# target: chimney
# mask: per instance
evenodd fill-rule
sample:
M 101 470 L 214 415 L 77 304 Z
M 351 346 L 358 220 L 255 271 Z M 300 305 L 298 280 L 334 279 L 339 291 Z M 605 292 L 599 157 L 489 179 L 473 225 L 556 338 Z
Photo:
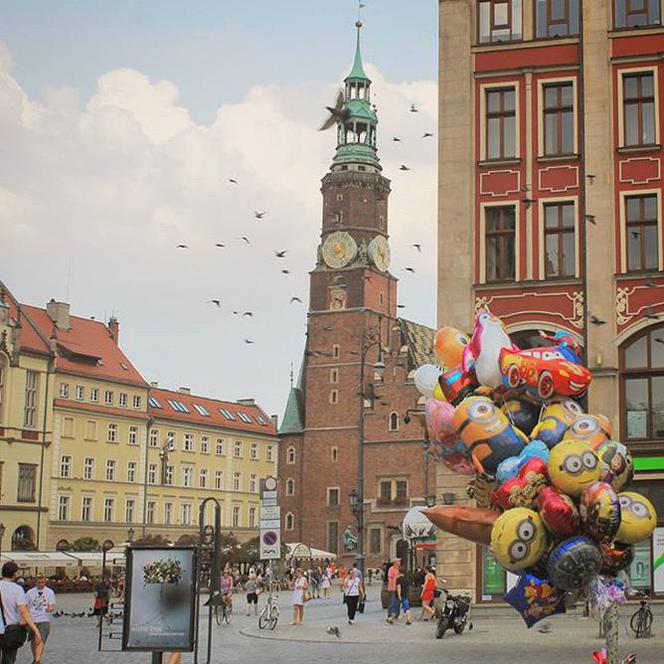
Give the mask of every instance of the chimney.
M 274 427 L 278 430 L 278 415 L 274 414 L 270 416 L 270 419 Z
M 246 398 L 248 399 L 238 399 L 236 403 L 240 405 L 249 406 L 254 406 L 255 404 L 255 399 L 251 398 Z
M 108 322 L 108 328 L 113 339 L 117 346 L 118 345 L 119 337 L 119 323 L 117 318 L 113 314 Z
M 190 395 L 191 393 L 191 388 L 189 387 L 182 386 L 178 388 L 178 392 L 184 394 Z
M 70 307 L 69 303 L 59 302 L 52 299 L 47 303 L 47 314 L 50 319 L 55 325 L 58 330 L 63 330 L 68 331 L 70 327 L 69 313 Z

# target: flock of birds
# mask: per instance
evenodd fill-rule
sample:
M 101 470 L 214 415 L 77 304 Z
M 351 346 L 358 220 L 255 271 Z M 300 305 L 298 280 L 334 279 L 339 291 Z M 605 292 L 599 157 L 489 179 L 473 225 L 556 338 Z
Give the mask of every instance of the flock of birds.
M 340 89 L 335 105 L 326 107 L 330 115 L 319 129 L 322 131 L 330 128 L 343 121 L 349 117 L 349 112 L 345 105 L 344 93 Z M 249 310 L 230 309 L 231 314 L 241 319 L 254 319 L 254 312 Z M 273 252 L 275 260 L 279 261 L 286 260 L 289 249 L 275 249 Z M 243 235 L 234 237 L 235 243 L 252 246 L 249 236 Z M 205 303 L 220 309 L 225 306 L 220 298 L 211 298 Z M 264 220 L 268 214 L 268 210 L 253 210 L 253 217 L 257 220 Z M 304 304 L 304 300 L 299 295 L 291 295 L 288 305 Z M 176 250 L 187 251 L 191 249 L 189 244 L 182 242 L 175 246 Z M 228 177 L 228 183 L 234 187 L 240 187 L 240 181 L 235 177 Z M 214 247 L 218 249 L 225 249 L 229 247 L 229 242 L 214 242 Z M 403 271 L 414 275 L 416 271 L 413 266 L 404 266 Z M 286 267 L 280 267 L 280 274 L 285 275 L 291 275 L 291 270 Z M 414 242 L 411 246 L 420 254 L 422 253 L 422 245 Z M 433 132 L 425 131 L 422 136 L 423 140 L 434 136 Z M 411 104 L 409 113 L 419 113 L 419 110 L 415 104 Z M 412 170 L 408 165 L 400 164 L 399 171 L 408 171 Z M 250 345 L 255 343 L 253 339 L 244 336 L 244 344 Z M 393 135 L 392 142 L 401 142 L 401 138 Z M 400 304 L 396 306 L 401 309 L 406 307 Z

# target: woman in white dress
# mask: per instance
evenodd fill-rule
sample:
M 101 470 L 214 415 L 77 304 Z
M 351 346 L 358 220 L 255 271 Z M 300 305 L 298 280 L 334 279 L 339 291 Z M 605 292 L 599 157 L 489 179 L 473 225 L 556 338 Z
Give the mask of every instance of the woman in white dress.
M 301 624 L 303 617 L 304 605 L 305 601 L 304 596 L 306 590 L 308 586 L 308 581 L 304 576 L 301 568 L 297 568 L 295 571 L 295 576 L 293 580 L 292 602 L 293 606 L 293 620 L 291 624 L 296 625 Z
M 330 598 L 330 591 L 331 585 L 330 572 L 328 566 L 324 570 L 322 575 L 321 588 L 323 591 L 323 596 L 326 600 Z

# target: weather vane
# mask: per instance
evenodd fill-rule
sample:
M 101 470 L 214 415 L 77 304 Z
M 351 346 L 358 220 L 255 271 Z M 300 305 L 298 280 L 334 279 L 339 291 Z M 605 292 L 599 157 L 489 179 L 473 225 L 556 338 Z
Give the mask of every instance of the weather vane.
M 364 3 L 359 0 L 358 1 L 358 23 L 362 24 L 361 23 L 361 10 L 366 7 L 365 3 Z

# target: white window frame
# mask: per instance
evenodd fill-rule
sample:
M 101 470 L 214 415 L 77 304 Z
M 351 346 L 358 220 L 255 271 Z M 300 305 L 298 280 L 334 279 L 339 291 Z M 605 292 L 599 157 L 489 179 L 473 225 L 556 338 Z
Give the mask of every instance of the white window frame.
M 137 461 L 130 460 L 127 464 L 127 481 L 131 483 L 137 482 L 136 481 L 137 465 Z
M 544 244 L 545 240 L 545 208 L 548 204 L 557 203 L 573 203 L 574 207 L 575 258 L 575 271 L 574 278 L 581 278 L 580 247 L 580 234 L 579 203 L 578 196 L 560 196 L 558 197 L 547 197 L 538 199 L 538 231 L 539 253 L 538 260 L 539 280 L 543 281 L 547 279 L 545 268 L 546 253 Z
M 125 501 L 125 523 L 134 523 L 135 512 L 136 506 L 136 502 L 135 498 L 127 498 Z
M 104 395 L 104 404 L 109 405 L 113 405 L 114 398 L 114 394 L 113 391 L 109 390 L 105 390 Z
M 252 493 L 256 493 L 258 490 L 258 479 L 256 474 L 255 473 L 251 473 L 249 477 L 249 492 Z
M 119 393 L 119 399 L 118 403 L 120 407 L 127 407 L 127 403 L 128 395 L 125 393 Z
M 215 448 L 215 455 L 218 456 L 224 456 L 225 454 L 225 448 L 224 439 L 218 438 L 216 439 Z
M 90 389 L 90 401 L 93 403 L 98 403 L 99 401 L 99 389 L 95 387 L 94 387 Z
M 171 501 L 166 501 L 164 504 L 164 525 L 172 525 L 173 520 L 174 508 L 174 503 Z
M 326 496 L 326 503 L 327 507 L 331 507 L 336 508 L 341 506 L 341 494 L 340 487 L 336 486 L 327 487 Z M 334 505 L 331 504 L 330 499 L 330 491 L 337 491 L 337 503 Z
M 181 525 L 188 526 L 192 525 L 193 507 L 191 503 L 185 503 L 187 502 L 181 504 Z
M 626 199 L 634 197 L 655 195 L 657 198 L 658 220 L 657 228 L 658 230 L 658 270 L 664 270 L 664 251 L 662 251 L 662 238 L 664 237 L 662 188 L 651 188 L 649 189 L 628 190 L 619 192 L 620 220 L 620 229 L 621 247 L 619 273 L 628 274 L 627 252 Z
M 391 411 L 388 416 L 388 431 L 393 432 L 399 432 L 399 427 L 400 419 L 398 411 Z M 396 426 L 392 427 L 392 420 L 393 416 L 396 416 Z
M 480 202 L 480 208 L 479 213 L 480 217 L 479 250 L 479 283 L 483 284 L 487 283 L 486 278 L 486 213 L 487 209 L 495 207 L 506 207 L 513 206 L 515 209 L 515 275 L 514 282 L 500 282 L 500 286 L 509 287 L 511 283 L 516 283 L 521 281 L 520 261 L 520 252 L 519 250 L 521 238 L 520 227 L 521 220 L 520 211 L 520 200 L 513 200 L 508 200 Z
M 71 510 L 71 496 L 64 494 L 60 494 L 58 498 L 58 521 L 66 521 L 70 520 Z
M 182 486 L 188 488 L 193 487 L 193 473 L 194 467 L 189 465 L 183 465 L 181 471 L 182 469 Z
M 199 487 L 202 488 L 208 488 L 208 470 L 202 467 L 199 471 Z
M 75 390 L 75 399 L 79 401 L 83 401 L 85 397 L 85 386 L 83 385 L 76 385 Z
M 257 508 L 254 506 L 250 506 L 248 510 L 248 527 L 251 528 L 256 528 L 256 522 Z
M 107 442 L 112 443 L 118 443 L 118 425 L 114 423 L 109 423 L 107 427 Z
M 296 449 L 294 446 L 290 446 L 287 448 L 286 457 L 286 461 L 287 465 L 295 465 L 296 463 Z
M 138 445 L 138 436 L 139 430 L 138 426 L 130 425 L 128 431 L 128 445 Z
M 94 480 L 95 461 L 94 457 L 84 457 L 83 476 L 83 480 Z
M 155 462 L 155 464 L 148 464 L 148 484 L 153 485 L 157 485 L 158 470 L 158 466 Z
M 259 447 L 258 443 L 253 442 L 255 443 L 251 443 L 250 448 L 250 459 L 253 460 L 258 460 L 259 458 Z
M 215 473 L 215 478 L 214 482 L 215 482 L 214 486 L 215 490 L 223 490 L 224 486 L 223 477 L 223 471 L 221 470 L 216 470 Z
M 562 76 L 564 77 L 543 78 L 539 78 L 537 82 L 538 118 L 538 158 L 549 159 L 564 158 L 568 155 L 547 155 L 545 151 L 545 132 L 544 117 L 545 113 L 544 98 L 544 89 L 547 85 L 570 83 L 572 84 L 573 106 L 573 155 L 578 155 L 578 112 L 577 89 L 577 78 L 573 76 Z M 568 158 L 574 158 L 571 154 Z
M 233 474 L 233 491 L 238 492 L 242 491 L 242 471 L 235 471 Z
M 616 76 L 618 107 L 618 147 L 621 148 L 639 150 L 641 146 L 626 146 L 625 141 L 624 95 L 624 77 L 635 74 L 644 73 L 653 73 L 655 109 L 655 144 L 660 146 L 660 116 L 658 66 L 640 66 L 636 65 L 631 67 L 621 67 L 616 71 Z
M 286 496 L 291 496 L 295 495 L 295 482 L 294 478 L 290 477 L 286 479 Z
M 67 383 L 61 382 L 59 388 L 59 394 L 61 398 L 69 399 L 69 384 Z
M 152 500 L 148 500 L 146 503 L 146 525 L 153 525 L 156 520 L 156 515 L 157 505 L 156 501 Z
M 274 458 L 274 456 L 273 445 L 268 444 L 266 447 L 265 452 L 265 460 L 268 462 L 273 462 Z
M 141 407 L 141 402 L 142 400 L 140 395 L 133 395 L 132 400 L 132 407 L 135 409 L 140 409 Z
M 149 438 L 149 447 L 155 448 L 159 447 L 159 430 L 155 429 L 156 428 L 151 428 Z
M 117 460 L 113 459 L 106 459 L 104 478 L 106 482 L 115 482 L 116 478 L 117 470 Z
M 507 157 L 503 159 L 492 159 L 490 163 L 494 162 L 498 163 L 506 161 L 515 161 L 521 159 L 520 146 L 521 127 L 520 126 L 520 81 L 516 80 L 512 81 L 500 81 L 483 83 L 479 85 L 480 125 L 479 147 L 480 161 L 488 161 L 487 152 L 486 136 L 487 132 L 487 119 L 486 96 L 487 91 L 503 89 L 514 88 L 515 98 L 515 153 L 513 157 Z
M 115 498 L 111 497 L 104 497 L 103 520 L 106 523 L 111 523 L 114 521 L 115 503 Z
M 241 505 L 232 505 L 232 527 L 237 528 L 241 527 Z
M 201 450 L 200 448 L 201 453 L 205 454 L 209 454 L 209 444 L 210 440 L 209 436 L 201 436 L 201 445 L 200 443 Z
M 93 521 L 94 509 L 94 498 L 91 496 L 82 496 L 81 503 L 81 522 L 88 522 Z
M 60 469 L 59 478 L 70 478 L 72 471 L 72 456 L 67 454 L 60 456 Z
M 293 531 L 294 530 L 295 518 L 293 513 L 291 512 L 287 512 L 284 519 L 284 524 L 285 530 L 289 531 Z
M 195 448 L 194 435 L 193 433 L 185 433 L 183 436 L 183 451 L 189 452 L 193 452 Z
M 243 445 L 242 441 L 236 441 L 234 442 L 233 453 L 233 457 L 236 458 L 243 458 Z

